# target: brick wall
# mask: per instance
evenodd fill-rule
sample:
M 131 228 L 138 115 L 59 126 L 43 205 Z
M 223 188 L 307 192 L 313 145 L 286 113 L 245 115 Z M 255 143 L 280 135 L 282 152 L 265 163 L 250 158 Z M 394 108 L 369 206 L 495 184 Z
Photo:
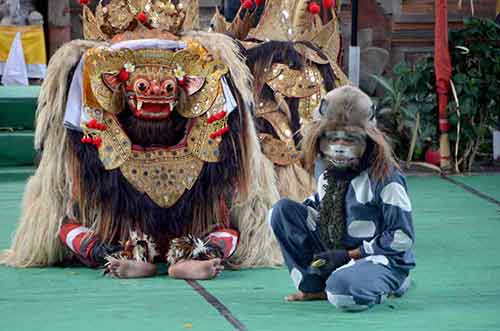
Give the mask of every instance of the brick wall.
M 432 51 L 434 34 L 434 0 L 361 0 L 359 4 L 359 29 L 372 29 L 373 45 L 387 49 L 391 55 L 390 64 L 393 65 L 403 60 L 411 62 L 423 55 Z M 450 28 L 460 28 L 464 17 L 471 16 L 470 1 L 463 0 L 463 7 L 458 9 L 458 0 L 449 0 L 448 3 Z M 344 44 L 347 48 L 350 41 L 351 25 L 351 10 L 350 1 L 343 1 L 340 16 L 342 21 Z M 475 9 L 474 16 L 494 18 L 495 14 L 496 0 L 474 0 Z

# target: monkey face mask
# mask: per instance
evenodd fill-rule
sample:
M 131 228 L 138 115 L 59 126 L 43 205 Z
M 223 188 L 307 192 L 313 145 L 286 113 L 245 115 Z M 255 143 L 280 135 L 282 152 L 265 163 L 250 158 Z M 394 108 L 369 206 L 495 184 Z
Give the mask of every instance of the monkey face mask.
M 361 159 L 367 147 L 367 137 L 366 133 L 356 130 L 350 130 L 347 128 L 342 128 L 344 129 L 327 132 L 320 138 L 319 145 L 323 158 L 335 169 L 342 171 L 353 170 L 355 171 L 359 169 Z

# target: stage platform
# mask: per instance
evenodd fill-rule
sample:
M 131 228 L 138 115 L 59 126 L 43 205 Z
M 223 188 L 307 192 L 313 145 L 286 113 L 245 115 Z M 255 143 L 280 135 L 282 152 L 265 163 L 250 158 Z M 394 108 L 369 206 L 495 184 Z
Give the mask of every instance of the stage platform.
M 409 177 L 409 185 L 413 206 L 417 240 L 416 245 L 417 267 L 413 273 L 413 285 L 404 298 L 390 298 L 383 304 L 363 313 L 341 313 L 326 302 L 285 303 L 282 298 L 294 290 L 285 268 L 225 272 L 218 280 L 192 283 L 162 277 L 134 280 L 119 280 L 102 277 L 99 271 L 85 269 L 53 268 L 18 270 L 0 266 L 0 330 L 75 331 L 92 329 L 129 331 L 146 330 L 202 330 L 210 331 L 249 330 L 268 331 L 393 330 L 464 330 L 500 330 L 500 260 L 497 255 L 500 230 L 500 204 L 499 200 L 500 175 L 452 177 L 451 181 L 438 177 Z M 0 249 L 8 247 L 19 216 L 21 199 L 26 177 L 31 173 L 31 168 L 2 168 L 0 172 Z

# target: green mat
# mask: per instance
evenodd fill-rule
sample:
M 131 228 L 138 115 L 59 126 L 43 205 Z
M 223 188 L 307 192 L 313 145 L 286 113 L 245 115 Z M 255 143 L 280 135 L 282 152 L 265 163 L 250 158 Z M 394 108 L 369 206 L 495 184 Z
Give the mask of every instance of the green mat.
M 0 86 L 0 128 L 5 128 L 7 127 L 17 129 L 34 129 L 35 114 L 37 105 L 37 99 L 40 92 L 40 86 L 18 87 L 10 87 Z
M 469 186 L 495 199 L 500 200 L 500 176 L 493 175 L 491 176 L 483 176 L 474 175 L 470 176 L 453 176 L 452 178 Z
M 297 303 L 283 303 L 282 298 L 294 290 L 285 269 L 265 269 L 223 273 L 219 280 L 199 282 L 214 295 L 250 330 L 319 330 L 500 330 L 500 260 L 497 255 L 500 230 L 500 214 L 497 207 L 448 182 L 436 177 L 409 178 L 417 238 L 416 246 L 417 266 L 413 274 L 414 284 L 406 296 L 400 299 L 390 299 L 384 304 L 364 313 L 341 313 L 325 302 Z M 64 269 L 60 268 L 21 270 L 0 267 L 0 330 L 73 330 L 106 329 L 123 331 L 134 330 L 201 330 L 214 331 L 235 329 L 221 315 L 186 283 L 162 277 L 139 280 L 117 280 L 102 278 L 97 271 L 82 269 Z M 24 183 L 17 178 L 0 182 L 0 248 L 8 247 L 10 233 L 14 230 Z M 500 176 L 487 178 L 498 180 Z

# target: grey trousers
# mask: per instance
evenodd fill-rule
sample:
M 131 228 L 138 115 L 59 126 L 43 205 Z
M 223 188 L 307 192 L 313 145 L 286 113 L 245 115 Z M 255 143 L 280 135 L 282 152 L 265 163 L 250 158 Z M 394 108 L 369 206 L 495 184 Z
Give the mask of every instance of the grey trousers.
M 407 271 L 392 267 L 388 258 L 382 255 L 369 256 L 358 260 L 352 260 L 347 264 L 337 269 L 325 279 L 308 271 L 315 253 L 320 253 L 326 249 L 321 241 L 316 225 L 317 212 L 313 209 L 302 204 L 284 198 L 274 205 L 269 216 L 270 224 L 279 243 L 291 277 L 297 289 L 304 292 L 326 292 L 329 302 L 339 309 L 354 311 L 364 310 L 376 304 L 382 303 L 387 296 L 391 294 L 398 296 L 402 296 L 410 286 L 410 279 Z

